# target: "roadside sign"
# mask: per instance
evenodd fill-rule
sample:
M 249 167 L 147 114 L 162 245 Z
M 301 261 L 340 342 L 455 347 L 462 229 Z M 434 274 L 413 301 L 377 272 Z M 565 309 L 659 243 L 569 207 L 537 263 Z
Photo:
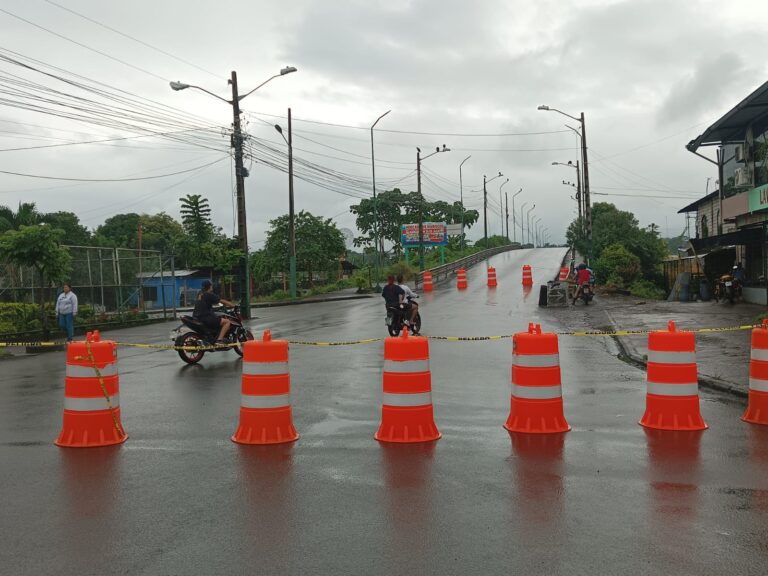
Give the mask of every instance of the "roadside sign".
M 448 237 L 445 223 L 438 223 L 426 222 L 422 224 L 423 242 L 424 246 L 445 246 L 448 242 Z M 419 246 L 419 225 L 416 223 L 401 225 L 401 243 L 403 247 L 415 247 Z
M 461 222 L 457 224 L 448 224 L 446 227 L 446 231 L 448 236 L 458 236 L 462 234 L 462 227 Z

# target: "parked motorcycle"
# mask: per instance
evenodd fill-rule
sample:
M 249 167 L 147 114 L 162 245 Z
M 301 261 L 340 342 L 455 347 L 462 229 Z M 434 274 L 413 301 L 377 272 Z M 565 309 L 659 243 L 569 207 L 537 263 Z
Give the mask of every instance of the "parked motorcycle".
M 594 289 L 592 283 L 587 283 L 582 285 L 582 289 L 579 298 L 583 301 L 585 305 L 589 305 L 592 300 L 594 296 Z
M 400 334 L 406 321 L 410 316 L 410 298 L 407 303 L 403 303 L 396 307 L 387 307 L 387 314 L 385 322 L 387 326 L 390 335 L 394 337 Z M 412 325 L 408 327 L 410 334 L 415 335 L 419 334 L 421 327 L 421 320 L 420 313 L 417 312 Z
M 183 361 L 189 364 L 194 364 L 200 361 L 206 352 L 213 352 L 234 350 L 239 356 L 243 356 L 243 343 L 254 338 L 253 334 L 243 326 L 243 318 L 239 305 L 231 308 L 223 307 L 216 311 L 216 315 L 229 320 L 231 325 L 224 337 L 225 345 L 215 343 L 220 329 L 211 330 L 198 320 L 188 315 L 181 316 L 182 325 L 171 332 L 171 339 L 177 348 L 178 354 Z
M 736 299 L 740 299 L 742 294 L 742 287 L 740 281 L 732 276 L 731 274 L 724 274 L 718 278 L 715 284 L 714 298 L 717 303 L 721 300 L 728 300 L 732 305 Z

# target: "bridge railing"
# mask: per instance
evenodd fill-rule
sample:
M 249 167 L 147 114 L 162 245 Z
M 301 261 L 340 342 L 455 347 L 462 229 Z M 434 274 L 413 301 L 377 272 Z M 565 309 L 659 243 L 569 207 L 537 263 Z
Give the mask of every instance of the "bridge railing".
M 457 270 L 461 268 L 468 268 L 497 254 L 512 250 L 520 249 L 522 247 L 518 244 L 513 244 L 487 249 L 449 263 L 429 269 L 432 272 L 434 284 L 447 280 L 454 275 Z M 423 272 L 419 272 L 415 278 L 415 284 L 417 289 L 423 282 Z

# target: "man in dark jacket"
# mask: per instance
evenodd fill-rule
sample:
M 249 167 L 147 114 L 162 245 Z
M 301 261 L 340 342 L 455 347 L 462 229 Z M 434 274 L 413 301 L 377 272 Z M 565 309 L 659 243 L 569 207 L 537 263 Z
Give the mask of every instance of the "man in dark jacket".
M 213 292 L 212 284 L 209 280 L 205 280 L 202 284 L 202 288 L 197 297 L 193 313 L 193 317 L 198 320 L 211 330 L 215 330 L 220 328 L 217 343 L 223 343 L 224 336 L 226 335 L 231 325 L 230 321 L 215 314 L 212 309 L 214 305 L 221 303 L 227 306 L 234 306 L 234 303 L 221 298 Z

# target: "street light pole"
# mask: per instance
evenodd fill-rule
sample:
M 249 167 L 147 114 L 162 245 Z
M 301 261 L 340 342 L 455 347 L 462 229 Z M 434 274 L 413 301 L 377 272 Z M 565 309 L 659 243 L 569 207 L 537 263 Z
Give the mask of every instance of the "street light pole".
M 498 175 L 488 180 L 485 174 L 483 177 L 483 188 L 484 210 L 484 237 L 487 249 L 488 237 L 488 231 L 487 208 L 487 183 L 492 181 L 495 179 L 503 176 L 503 174 L 499 171 Z
M 523 192 L 523 188 L 519 188 L 521 189 L 513 195 L 512 200 L 512 206 L 513 228 L 513 243 L 516 242 L 516 222 L 515 201 L 515 197 Z
M 237 75 L 235 71 L 231 72 L 230 82 L 232 93 L 232 100 L 227 100 L 201 87 L 176 81 L 170 82 L 170 87 L 175 91 L 179 91 L 189 88 L 195 88 L 229 104 L 233 111 L 233 133 L 231 139 L 231 144 L 234 149 L 237 198 L 238 238 L 242 254 L 240 281 L 241 289 L 241 312 L 246 319 L 251 319 L 250 298 L 250 275 L 248 259 L 248 251 L 245 194 L 244 178 L 248 176 L 248 171 L 244 168 L 243 155 L 243 139 L 241 127 L 239 102 L 275 78 L 297 71 L 295 67 L 288 66 L 280 70 L 279 74 L 274 75 L 242 96 L 238 93 Z
M 529 202 L 525 202 L 521 207 L 520 211 L 521 229 L 521 245 L 525 245 L 525 225 L 524 210 L 528 203 Z
M 465 246 L 464 227 L 464 215 L 463 192 L 462 167 L 465 162 L 471 158 L 471 154 L 461 161 L 459 168 L 460 178 L 460 193 L 461 215 L 461 234 L 462 232 L 461 240 L 461 244 L 462 250 Z
M 279 125 L 275 125 L 276 130 L 281 134 L 288 147 L 289 198 L 289 275 L 290 297 L 294 299 L 297 297 L 297 283 L 295 231 L 294 183 L 293 172 L 292 135 L 292 119 L 291 108 L 288 108 L 288 139 L 286 140 L 281 128 Z
M 501 223 L 501 231 L 500 235 L 503 236 L 504 234 L 504 214 L 502 198 L 502 190 L 503 186 L 509 182 L 509 177 L 499 186 L 499 198 L 500 213 Z
M 574 168 L 576 169 L 577 179 L 576 187 L 577 191 L 576 195 L 576 199 L 578 207 L 578 222 L 580 227 L 583 227 L 584 224 L 582 211 L 581 190 L 581 174 L 578 160 L 575 165 L 570 160 L 566 163 L 556 162 L 552 162 L 552 165 L 557 165 Z
M 581 134 L 580 132 L 581 141 L 582 171 L 584 200 L 584 216 L 586 223 L 586 232 L 588 248 L 587 261 L 589 265 L 592 254 L 592 223 L 591 202 L 589 180 L 588 159 L 585 124 L 585 117 L 583 112 L 581 112 L 579 118 L 545 105 L 540 105 L 537 109 L 547 111 L 553 111 L 580 122 L 581 126 Z
M 442 148 L 437 147 L 435 151 L 422 158 L 420 148 L 417 147 L 417 193 L 419 201 L 419 221 L 418 225 L 419 233 L 419 267 L 420 271 L 424 271 L 424 249 L 423 226 L 423 210 L 424 200 L 421 189 L 421 170 L 420 166 L 422 161 L 440 152 L 448 152 L 451 150 L 444 145 Z
M 531 244 L 530 215 L 531 211 L 536 208 L 535 207 L 535 203 L 534 205 L 530 207 L 526 213 L 527 230 L 528 236 L 528 244 Z
M 382 289 L 379 282 L 380 274 L 380 251 L 379 228 L 377 208 L 377 198 L 375 174 L 374 145 L 374 128 L 379 121 L 391 112 L 391 109 L 382 114 L 370 127 L 371 141 L 372 179 L 373 189 L 374 225 L 374 241 L 375 245 L 374 258 L 374 273 L 376 277 L 376 285 L 374 289 L 376 293 L 380 293 Z
M 506 225 L 506 237 L 509 242 L 509 202 L 508 193 L 505 193 L 505 213 L 506 219 L 505 217 Z

